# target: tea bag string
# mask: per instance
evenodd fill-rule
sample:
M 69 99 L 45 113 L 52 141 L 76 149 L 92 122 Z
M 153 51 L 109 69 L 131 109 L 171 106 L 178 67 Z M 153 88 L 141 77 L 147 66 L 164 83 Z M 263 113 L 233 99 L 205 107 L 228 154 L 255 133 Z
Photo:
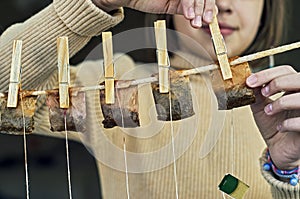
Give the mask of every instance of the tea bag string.
M 65 135 L 65 139 L 66 153 L 67 169 L 68 185 L 69 199 L 72 199 L 72 193 L 71 176 L 70 165 L 69 150 L 68 137 L 67 122 L 66 109 L 64 112 L 64 121 Z
M 126 142 L 125 137 L 123 137 L 123 151 L 124 159 L 125 173 L 125 177 L 126 191 L 127 199 L 130 199 L 130 195 L 129 182 L 128 167 L 127 160 Z M 121 116 L 121 120 L 122 128 L 125 128 L 124 115 L 121 104 L 121 101 L 117 87 L 115 93 L 117 100 L 120 111 Z
M 233 110 L 231 110 L 230 113 L 231 114 L 230 119 L 230 142 L 231 148 L 230 146 L 231 160 L 232 158 L 231 164 L 231 168 L 228 168 L 226 169 L 228 170 L 232 169 L 231 170 L 232 175 L 233 174 L 235 170 L 235 162 L 234 149 L 235 151 L 234 142 L 234 122 L 233 118 L 234 120 Z M 227 198 L 227 196 L 224 192 L 220 192 L 222 193 L 222 198 L 225 199 Z
M 26 123 L 25 118 L 24 107 L 22 95 L 20 95 L 21 107 L 22 111 L 23 127 L 23 139 L 24 155 L 24 159 L 25 175 L 26 191 L 26 199 L 29 199 L 29 182 L 28 165 L 27 151 L 27 147 L 26 130 Z
M 173 164 L 173 169 L 175 185 L 176 199 L 179 199 L 178 185 L 177 176 L 177 171 L 176 160 L 175 151 L 174 130 L 172 114 L 172 105 L 171 92 L 171 88 L 170 88 L 168 93 L 169 99 L 169 106 L 170 122 L 171 138 L 172 148 Z M 170 78 L 169 80 L 169 86 L 170 84 Z
M 124 137 L 123 139 L 123 144 L 124 158 L 125 172 L 126 188 L 127 199 L 130 199 L 129 188 L 129 184 L 128 169 L 127 161 L 126 148 L 126 141 Z
M 235 153 L 234 138 L 234 131 L 235 133 L 234 124 L 234 112 L 232 108 L 231 113 L 231 121 L 230 125 L 231 125 L 230 131 L 231 143 L 231 151 L 232 159 L 231 164 L 232 162 L 231 167 L 231 173 L 234 174 L 235 170 L 235 155 L 234 151 Z
M 222 192 L 222 195 L 223 199 L 226 199 L 226 196 L 224 192 Z

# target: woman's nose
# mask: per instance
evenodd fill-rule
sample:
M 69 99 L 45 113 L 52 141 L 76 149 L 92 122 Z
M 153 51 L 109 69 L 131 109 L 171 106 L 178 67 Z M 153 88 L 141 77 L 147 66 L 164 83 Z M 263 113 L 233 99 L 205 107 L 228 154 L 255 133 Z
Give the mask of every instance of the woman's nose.
M 232 9 L 234 1 L 240 1 L 238 0 L 216 0 L 216 4 L 218 8 L 219 12 L 219 14 L 224 13 L 231 13 L 232 11 Z

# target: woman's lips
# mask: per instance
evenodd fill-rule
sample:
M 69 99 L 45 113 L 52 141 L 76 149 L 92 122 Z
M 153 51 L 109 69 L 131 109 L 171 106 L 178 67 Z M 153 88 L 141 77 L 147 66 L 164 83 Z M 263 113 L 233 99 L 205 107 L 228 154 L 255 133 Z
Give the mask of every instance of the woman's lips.
M 230 35 L 235 31 L 239 29 L 237 28 L 235 28 L 227 25 L 221 24 L 219 24 L 220 30 L 220 31 L 224 38 L 225 37 Z M 208 25 L 204 25 L 202 28 L 206 33 L 211 35 L 210 30 Z

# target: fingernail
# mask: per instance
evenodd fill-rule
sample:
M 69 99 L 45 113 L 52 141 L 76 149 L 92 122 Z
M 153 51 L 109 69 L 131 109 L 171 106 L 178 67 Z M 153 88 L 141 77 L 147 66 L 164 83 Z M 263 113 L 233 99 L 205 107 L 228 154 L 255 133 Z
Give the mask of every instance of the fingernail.
M 278 125 L 277 126 L 277 130 L 280 131 L 281 131 L 282 127 L 282 125 L 280 124 Z
M 266 87 L 263 87 L 261 91 L 263 96 L 267 97 L 269 94 L 270 89 L 269 86 L 264 86 Z
M 267 104 L 269 105 L 265 106 L 264 110 L 266 114 L 270 114 L 272 111 L 272 107 L 273 109 L 272 104 Z
M 249 85 L 253 85 L 257 82 L 257 78 L 256 75 L 252 74 L 254 75 L 249 76 L 246 81 L 247 81 L 248 86 Z
M 193 21 L 193 25 L 197 27 L 201 27 L 202 25 L 202 20 L 201 16 L 196 16 Z
M 193 8 L 191 6 L 188 10 L 188 17 L 190 18 L 194 18 L 195 17 L 195 13 Z
M 212 11 L 208 11 L 204 13 L 204 19 L 208 22 L 212 22 L 213 16 L 213 12 Z

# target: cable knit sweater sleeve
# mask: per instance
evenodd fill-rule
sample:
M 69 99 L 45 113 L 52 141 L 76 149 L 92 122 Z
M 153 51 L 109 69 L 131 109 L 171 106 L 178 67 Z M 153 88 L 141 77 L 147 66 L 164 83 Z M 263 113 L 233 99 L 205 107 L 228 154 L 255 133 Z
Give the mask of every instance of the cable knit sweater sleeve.
M 123 10 L 119 9 L 112 15 L 107 14 L 98 8 L 89 0 L 54 0 L 53 3 L 23 23 L 14 25 L 7 29 L 0 37 L 0 47 L 1 51 L 0 56 L 0 92 L 6 92 L 8 89 L 13 40 L 18 39 L 23 41 L 22 56 L 22 89 L 35 89 L 40 88 L 48 77 L 53 73 L 56 68 L 57 58 L 56 39 L 60 36 L 67 36 L 69 40 L 70 58 L 76 53 L 94 36 L 99 35 L 104 31 L 117 24 L 123 19 Z
M 271 189 L 272 195 L 274 199 L 300 199 L 300 185 L 298 184 L 297 186 L 293 186 L 286 182 L 283 182 L 275 178 L 271 171 L 267 171 L 263 170 L 263 164 L 267 162 L 266 154 L 266 150 L 265 150 L 262 157 L 260 158 L 261 170 L 263 176 L 266 180 L 271 186 Z

